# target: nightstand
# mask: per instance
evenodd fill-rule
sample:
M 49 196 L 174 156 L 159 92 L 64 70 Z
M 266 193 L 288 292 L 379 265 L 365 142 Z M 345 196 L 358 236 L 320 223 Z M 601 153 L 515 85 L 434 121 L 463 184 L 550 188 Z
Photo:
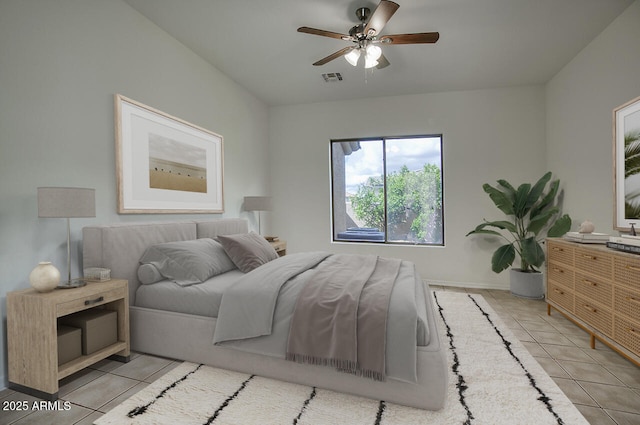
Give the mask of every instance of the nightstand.
M 128 362 L 130 354 L 128 281 L 120 279 L 113 279 L 105 282 L 88 283 L 86 286 L 72 289 L 59 289 L 46 293 L 41 293 L 33 289 L 20 290 L 7 293 L 7 327 L 9 387 L 44 399 L 53 401 L 58 398 L 58 381 L 111 355 L 117 360 Z M 57 325 L 57 318 L 89 309 L 105 309 L 117 312 L 117 342 L 88 355 L 84 355 L 58 366 Z
M 286 245 L 286 241 L 278 240 L 274 241 L 270 241 L 271 246 L 275 249 L 279 256 L 283 256 L 286 255 L 286 250 L 287 246 Z

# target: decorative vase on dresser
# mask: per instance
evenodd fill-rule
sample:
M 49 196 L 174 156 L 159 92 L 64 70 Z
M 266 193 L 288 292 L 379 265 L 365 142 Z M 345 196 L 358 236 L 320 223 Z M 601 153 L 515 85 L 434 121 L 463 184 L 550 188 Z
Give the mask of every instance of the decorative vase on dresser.
M 61 276 L 59 270 L 49 262 L 41 262 L 30 272 L 29 279 L 31 286 L 40 292 L 49 292 L 56 288 L 60 282 Z
M 547 240 L 547 293 L 548 315 L 553 307 L 591 335 L 591 347 L 595 348 L 596 339 L 613 349 L 640 367 L 640 255 L 622 252 L 610 249 L 603 245 L 575 243 L 560 239 L 551 238 Z

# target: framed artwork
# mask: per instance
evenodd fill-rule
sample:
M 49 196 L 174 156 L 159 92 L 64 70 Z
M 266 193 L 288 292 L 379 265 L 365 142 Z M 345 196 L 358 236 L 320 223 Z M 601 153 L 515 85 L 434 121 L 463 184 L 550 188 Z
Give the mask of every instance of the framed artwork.
M 115 94 L 116 143 L 116 166 L 118 201 L 118 214 L 152 213 L 220 213 L 224 212 L 223 197 L 223 137 L 217 134 L 120 95 Z
M 636 229 L 640 230 L 640 96 L 614 109 L 613 114 L 614 171 L 614 226 L 615 230 L 628 231 L 633 223 Z

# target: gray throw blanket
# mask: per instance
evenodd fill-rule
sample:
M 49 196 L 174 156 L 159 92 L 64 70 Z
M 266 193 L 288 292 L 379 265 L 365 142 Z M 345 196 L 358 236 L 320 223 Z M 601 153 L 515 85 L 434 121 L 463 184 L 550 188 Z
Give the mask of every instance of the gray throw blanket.
M 314 274 L 308 281 L 297 300 L 291 323 L 286 354 L 287 359 L 303 363 L 332 366 L 347 372 L 381 381 L 386 379 L 385 362 L 387 318 L 391 293 L 402 261 L 367 255 L 356 255 L 346 256 L 336 255 L 325 260 L 326 267 L 316 270 Z
M 213 340 L 214 344 L 252 353 L 286 359 L 289 333 L 297 299 L 317 271 L 332 269 L 331 263 L 327 262 L 334 257 L 346 257 L 340 261 L 351 263 L 349 254 L 332 254 L 325 252 L 306 252 L 286 255 L 261 266 L 243 276 L 225 291 L 216 323 Z M 418 311 L 424 318 L 424 286 L 412 263 L 400 260 L 400 267 L 391 294 L 386 322 L 386 353 L 375 355 L 377 366 L 371 366 L 368 360 L 358 359 L 361 369 L 383 371 L 378 362 L 384 359 L 386 378 L 408 382 L 416 382 L 417 343 L 424 345 L 429 338 L 425 323 L 419 316 Z M 357 347 L 362 351 L 372 352 L 385 346 L 375 337 L 357 340 Z M 365 326 L 382 331 L 383 322 L 369 321 L 367 325 L 358 325 L 362 331 Z M 378 271 L 374 271 L 359 298 L 369 297 L 367 288 L 376 278 Z M 367 309 L 361 304 L 359 315 Z M 372 333 L 364 330 L 364 335 Z M 351 276 L 357 274 L 352 271 Z

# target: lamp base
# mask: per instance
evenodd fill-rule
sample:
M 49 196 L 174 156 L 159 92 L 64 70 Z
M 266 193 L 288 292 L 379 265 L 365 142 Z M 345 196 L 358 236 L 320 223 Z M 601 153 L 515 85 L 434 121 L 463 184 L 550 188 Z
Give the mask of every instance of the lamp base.
M 81 279 L 72 279 L 71 281 L 61 282 L 57 287 L 57 288 L 62 289 L 68 289 L 80 287 L 84 286 L 88 283 L 85 280 Z

